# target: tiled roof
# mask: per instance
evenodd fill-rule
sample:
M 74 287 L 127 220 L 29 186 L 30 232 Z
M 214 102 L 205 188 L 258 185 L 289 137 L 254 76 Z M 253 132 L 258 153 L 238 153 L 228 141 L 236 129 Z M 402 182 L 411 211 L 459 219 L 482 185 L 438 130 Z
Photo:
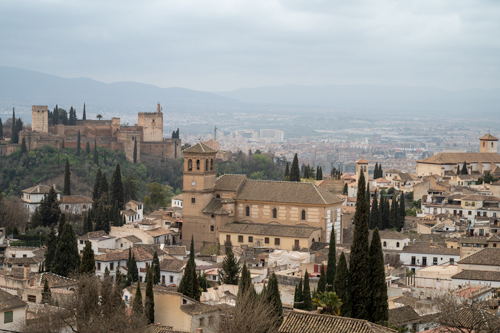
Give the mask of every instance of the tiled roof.
M 217 198 L 213 198 L 204 209 L 202 213 L 211 214 L 229 214 L 229 212 L 228 212 L 222 208 L 222 203 L 223 199 Z
M 135 210 L 128 209 L 126 210 L 121 210 L 121 213 L 127 216 L 132 216 L 137 215 L 137 212 L 133 211 Z
M 36 194 L 47 194 L 50 192 L 51 186 L 43 185 L 39 184 L 39 185 L 26 189 L 22 191 L 23 193 Z M 56 189 L 55 190 L 56 193 L 62 193 Z
M 462 244 L 486 244 L 488 239 L 485 237 L 461 237 L 460 242 Z
M 124 237 L 122 237 L 132 242 L 133 243 L 140 243 L 143 241 L 140 238 L 134 235 L 129 235 Z
M 185 331 L 178 331 L 173 329 L 173 327 L 161 325 L 162 324 L 152 324 L 147 326 L 141 331 L 139 332 L 144 333 L 188 333 Z
M 467 163 L 475 162 L 492 163 L 500 163 L 500 155 L 497 153 L 441 153 L 422 160 L 418 160 L 417 163 L 443 164 L 463 164 L 464 160 Z
M 172 255 L 187 255 L 186 246 L 164 246 L 164 250 L 167 254 Z
M 390 239 L 399 240 L 408 239 L 409 237 L 400 232 L 392 230 L 386 229 L 387 230 L 383 230 L 379 231 L 380 237 L 382 239 Z
M 407 305 L 393 309 L 389 309 L 389 322 L 397 326 L 398 326 L 419 321 L 420 317 L 411 306 Z
M 242 200 L 263 201 L 281 203 L 296 203 L 322 205 L 333 204 L 338 204 L 344 202 L 339 197 L 317 186 L 313 183 L 305 182 L 268 181 L 254 180 L 246 180 L 237 195 L 236 200 Z
M 157 237 L 162 236 L 168 234 L 172 233 L 171 232 L 170 230 L 165 229 L 161 227 L 151 230 L 144 230 L 146 231 L 144 232 L 153 237 Z
M 228 223 L 221 228 L 219 232 L 232 233 L 248 234 L 261 235 L 272 236 L 291 237 L 295 237 L 306 238 L 310 236 L 313 231 L 320 229 L 321 228 L 312 227 L 290 226 L 269 224 L 249 223 L 241 223 L 236 222 L 232 223 Z
M 452 276 L 452 279 L 473 280 L 486 281 L 500 281 L 500 272 L 496 271 L 484 271 L 468 270 L 464 270 L 459 273 Z
M 218 151 L 201 142 L 200 142 L 195 145 L 188 148 L 182 151 L 184 153 L 215 153 Z
M 181 260 L 174 258 L 165 258 L 167 259 L 163 259 L 160 263 L 160 271 L 177 272 L 181 272 L 187 262 L 186 260 Z
M 332 316 L 307 313 L 308 312 L 291 311 L 284 320 L 278 331 L 280 333 L 393 333 L 397 331 L 363 320 L 337 316 Z
M 70 196 L 61 196 L 61 198 L 59 202 L 61 204 L 77 204 L 81 203 L 82 204 L 89 203 L 93 203 L 93 202 L 92 198 L 84 196 L 78 195 L 74 195 Z
M 479 251 L 472 254 L 458 261 L 459 265 L 460 264 L 485 265 L 500 266 L 500 248 L 484 248 Z
M 0 290 L 0 309 L 2 312 L 13 309 L 17 308 L 24 307 L 28 304 L 27 303 L 23 301 L 18 297 L 7 292 L 1 289 Z
M 430 254 L 447 255 L 451 255 L 460 256 L 460 249 L 452 248 L 448 248 L 442 245 L 430 243 L 410 243 L 403 248 L 402 253 L 413 253 Z
M 500 318 L 482 309 L 478 308 L 470 309 L 472 308 L 465 307 L 452 314 L 446 314 L 438 319 L 437 321 L 442 325 L 453 327 L 459 327 L 462 329 L 470 329 L 476 332 L 500 332 Z
M 163 255 L 166 253 L 160 249 L 156 249 L 155 246 L 150 244 L 134 244 L 134 247 L 131 249 L 132 253 L 135 257 L 136 261 L 144 261 L 153 259 L 154 251 L 156 250 L 158 255 Z M 128 260 L 128 255 L 129 251 L 128 250 L 121 250 L 103 254 L 94 256 L 96 261 L 103 261 L 105 262 L 123 260 Z
M 66 287 L 67 286 L 77 285 L 79 283 L 76 280 L 58 275 L 53 273 L 45 272 L 41 273 L 31 276 L 30 280 L 34 280 L 36 286 L 43 287 L 44 283 L 45 278 L 46 279 L 50 288 Z
M 462 197 L 461 200 L 464 201 L 500 201 L 500 198 L 495 196 L 483 195 L 467 195 L 469 196 Z
M 392 300 L 395 303 L 397 303 L 410 306 L 413 308 L 417 307 L 416 306 L 416 304 L 420 299 L 418 298 L 406 295 L 402 295 L 404 296 L 401 296 Z
M 488 133 L 489 134 L 487 134 L 480 138 L 480 140 L 487 140 L 494 141 L 498 141 L 498 138 L 495 137 Z
M 113 237 L 111 236 L 109 236 L 104 230 L 100 230 L 98 231 L 90 232 L 78 238 L 78 240 L 87 240 L 99 238 L 107 236 L 109 237 Z
M 239 175 L 225 174 L 216 179 L 215 188 L 215 190 L 228 191 L 237 191 L 245 181 L 248 177 L 245 175 Z
M 180 310 L 190 315 L 195 315 L 207 313 L 219 311 L 219 308 L 215 306 L 210 305 L 197 302 L 192 304 L 181 305 Z
M 362 158 L 360 159 L 357 161 L 356 160 L 356 164 L 369 164 L 369 163 L 366 159 Z

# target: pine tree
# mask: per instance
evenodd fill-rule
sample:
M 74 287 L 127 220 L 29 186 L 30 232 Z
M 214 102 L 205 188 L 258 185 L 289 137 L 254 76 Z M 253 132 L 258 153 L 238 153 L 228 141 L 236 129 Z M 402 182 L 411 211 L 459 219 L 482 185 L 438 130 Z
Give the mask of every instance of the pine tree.
M 328 257 L 326 275 L 326 290 L 330 291 L 334 291 L 334 283 L 336 272 L 336 242 L 335 231 L 333 227 L 332 228 L 330 236 L 330 237 Z
M 152 267 L 153 265 L 154 273 L 154 281 L 153 281 L 155 285 L 159 284 L 160 280 L 160 275 L 161 277 L 160 270 L 160 265 L 158 255 L 156 250 L 154 253 Z
M 351 297 L 352 305 L 352 317 L 359 319 L 369 319 L 369 313 L 367 307 L 368 298 L 370 289 L 369 284 L 369 249 L 368 238 L 369 234 L 368 229 L 368 207 L 365 194 L 365 179 L 362 169 L 360 175 L 358 182 L 358 188 L 356 205 L 356 209 L 354 217 L 354 230 L 353 241 L 351 246 L 350 261 L 349 267 L 350 269 Z
M 288 163 L 287 161 L 284 174 L 284 180 L 287 181 L 290 179 L 289 165 L 289 161 Z
M 43 290 L 41 303 L 44 304 L 50 304 L 52 301 L 51 289 L 50 288 L 48 282 L 46 278 L 44 278 L 44 281 Z
M 313 309 L 311 294 L 309 280 L 309 275 L 306 268 L 306 270 L 304 276 L 304 282 L 302 294 L 303 301 L 302 308 L 303 310 L 310 311 Z
M 89 141 L 87 141 L 86 146 L 86 153 L 87 155 L 90 154 L 90 146 Z
M 80 130 L 78 130 L 77 143 L 76 150 L 76 154 L 74 155 L 78 156 L 80 155 L 81 147 L 80 148 L 81 142 L 81 137 Z
M 326 290 L 326 286 L 327 282 L 326 279 L 325 268 L 323 264 L 321 264 L 320 269 L 321 269 L 320 274 L 320 279 L 319 277 L 317 288 L 317 292 L 323 292 Z M 316 296 L 316 293 L 313 295 Z
M 370 283 L 370 300 L 369 304 L 370 314 L 370 320 L 375 323 L 384 323 L 388 321 L 388 302 L 387 287 L 385 277 L 384 257 L 382 249 L 380 236 L 377 228 L 375 228 L 373 232 L 372 239 L 370 246 L 370 275 L 369 279 Z
M 133 302 L 133 306 L 132 310 L 134 314 L 138 315 L 142 315 L 144 312 L 143 302 L 141 289 L 140 286 L 140 281 L 137 281 L 136 293 Z
M 461 174 L 467 175 L 468 174 L 467 165 L 465 161 L 464 162 L 461 170 Z
M 57 238 L 53 225 L 51 225 L 50 231 L 46 238 L 45 244 L 47 248 L 45 254 L 45 259 L 44 263 L 46 272 L 50 272 L 52 269 L 52 265 L 55 255 L 57 247 Z
M 22 140 L 21 149 L 21 153 L 23 153 L 23 154 L 27 152 L 27 149 L 25 137 L 23 137 Z
M 54 258 L 52 272 L 66 277 L 71 273 L 75 272 L 79 269 L 80 261 L 80 257 L 78 251 L 77 240 L 71 224 L 66 223 L 63 230 L 58 242 L 57 247 Z
M 87 240 L 83 251 L 81 264 L 80 267 L 80 274 L 92 274 L 92 276 L 95 272 L 95 266 L 94 251 L 93 251 L 91 242 L 88 241 Z
M 96 139 L 95 140 L 94 148 L 93 159 L 93 163 L 96 165 L 100 164 L 99 163 L 98 152 L 97 148 Z
M 346 195 L 348 194 L 348 186 L 346 182 L 344 185 L 343 192 L 343 194 Z
M 65 164 L 64 182 L 64 186 L 63 195 L 68 196 L 72 195 L 71 194 L 71 188 L 70 177 L 71 175 L 69 163 L 69 159 L 67 157 L 66 166 Z
M 279 291 L 279 287 L 277 278 L 274 271 L 269 279 L 267 291 L 266 295 L 267 295 L 269 302 L 273 306 L 278 317 L 278 321 L 281 322 L 283 319 L 283 310 L 282 303 Z
M 295 182 L 300 182 L 300 172 L 298 158 L 297 153 L 295 153 L 290 172 L 290 179 L 288 180 Z
M 93 200 L 95 200 L 99 198 L 99 192 L 100 182 L 102 177 L 102 173 L 100 168 L 99 168 L 96 174 L 93 191 L 93 197 L 92 195 Z
M 137 140 L 135 140 L 134 143 L 133 158 L 133 162 L 134 164 L 137 163 Z
M 379 216 L 380 216 L 379 212 L 377 196 L 377 191 L 375 191 L 374 194 L 374 198 L 373 198 L 371 211 L 370 218 L 370 224 L 369 228 L 372 229 L 373 229 L 378 226 L 379 226 Z
M 233 252 L 231 248 L 228 248 L 226 255 L 223 261 L 221 269 L 219 272 L 219 281 L 223 284 L 227 284 L 238 285 L 238 277 L 240 270 L 239 266 L 238 261 L 235 257 Z
M 86 120 L 86 111 L 85 104 L 84 102 L 83 113 L 82 119 L 85 120 Z
M 119 208 L 122 209 L 124 205 L 124 195 L 123 182 L 122 182 L 120 165 L 119 162 L 116 166 L 115 170 L 113 173 L 111 181 L 111 202 L 113 203 L 117 202 Z
M 146 280 L 146 287 L 145 304 L 144 309 L 148 325 L 149 324 L 153 324 L 154 322 L 155 315 L 154 304 L 155 306 L 154 300 L 153 283 L 154 278 L 154 274 L 152 269 L 151 266 L 148 270 Z
M 341 316 L 350 317 L 352 312 L 351 311 L 350 288 L 349 277 L 349 273 L 345 256 L 343 251 L 340 256 L 337 268 L 335 279 L 335 291 L 337 295 L 342 302 L 340 313 Z

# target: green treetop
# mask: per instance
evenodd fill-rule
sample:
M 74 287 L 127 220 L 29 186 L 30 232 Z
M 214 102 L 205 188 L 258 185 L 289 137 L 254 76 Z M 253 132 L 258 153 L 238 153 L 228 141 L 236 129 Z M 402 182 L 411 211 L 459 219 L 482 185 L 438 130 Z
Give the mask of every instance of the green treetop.
M 140 281 L 137 281 L 136 293 L 134 297 L 132 311 L 137 315 L 142 315 L 144 312 L 143 302 L 141 289 L 140 286 Z
M 219 272 L 219 278 L 220 282 L 224 284 L 228 284 L 237 285 L 238 283 L 238 277 L 240 270 L 238 261 L 235 257 L 233 252 L 231 248 L 228 248 L 226 255 L 223 261 L 221 269 Z
M 63 229 L 62 234 L 59 238 L 55 255 L 52 265 L 52 272 L 66 277 L 70 274 L 78 270 L 80 265 L 80 257 L 78 251 L 77 240 L 71 224 L 65 223 Z
M 63 193 L 66 197 L 67 196 L 71 195 L 71 183 L 70 179 L 71 175 L 69 163 L 69 159 L 67 158 L 65 167 L 64 180 L 64 188 Z
M 300 172 L 298 158 L 297 153 L 295 153 L 290 172 L 290 181 L 299 182 L 300 182 Z
M 304 282 L 302 294 L 303 301 L 302 308 L 304 310 L 309 311 L 313 310 L 312 300 L 311 295 L 309 279 L 309 275 L 306 268 L 306 270 L 304 276 Z
M 373 233 L 369 251 L 370 251 L 370 274 L 369 278 L 370 284 L 370 296 L 369 300 L 370 320 L 375 323 L 384 323 L 388 321 L 388 302 L 387 287 L 385 277 L 384 257 L 382 249 L 380 236 L 377 228 L 375 228 Z
M 86 242 L 83 252 L 82 259 L 80 267 L 80 274 L 89 274 L 93 275 L 95 272 L 95 266 L 94 251 L 93 251 L 91 242 L 87 241 Z
M 154 281 L 154 274 L 152 269 L 151 266 L 148 270 L 146 280 L 146 287 L 145 304 L 144 309 L 148 325 L 149 324 L 153 324 L 154 322 L 155 315 L 154 304 L 155 306 L 154 297 L 153 287 Z
M 342 302 L 340 313 L 341 316 L 350 317 L 351 315 L 351 303 L 350 296 L 351 294 L 349 280 L 349 273 L 345 256 L 343 251 L 340 256 L 337 268 L 335 279 L 335 290 L 337 295 Z

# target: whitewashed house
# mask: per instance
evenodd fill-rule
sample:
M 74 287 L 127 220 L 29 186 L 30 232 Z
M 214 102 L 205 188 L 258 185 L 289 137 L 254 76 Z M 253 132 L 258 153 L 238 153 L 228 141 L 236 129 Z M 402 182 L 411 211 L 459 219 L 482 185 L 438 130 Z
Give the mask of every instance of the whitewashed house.
M 399 258 L 407 268 L 413 271 L 415 271 L 421 268 L 432 265 L 439 265 L 447 263 L 454 264 L 460 260 L 460 249 L 452 248 L 448 248 L 445 246 L 433 243 L 410 243 L 404 247 Z
M 89 197 L 78 195 L 74 195 L 70 196 L 62 196 L 59 202 L 59 206 L 62 212 L 66 214 L 71 214 L 80 215 L 87 212 L 88 210 L 92 208 L 93 200 Z
M 8 330 L 13 332 L 26 323 L 27 315 L 27 303 L 23 301 L 18 297 L 0 289 L 0 330 Z
M 98 231 L 90 232 L 82 236 L 77 239 L 79 253 L 82 254 L 85 247 L 87 240 L 91 243 L 93 251 L 96 255 L 101 253 L 103 249 L 115 249 L 116 237 L 109 235 L 103 230 Z
M 127 223 L 133 223 L 142 221 L 143 217 L 144 204 L 141 202 L 133 200 L 128 201 L 125 206 L 125 210 L 121 211 L 122 216 L 125 216 L 126 222 Z
M 173 197 L 172 196 L 171 203 L 171 207 L 174 208 L 174 207 L 183 208 L 183 194 L 180 194 Z
M 21 200 L 28 212 L 28 214 L 32 214 L 35 210 L 40 204 L 42 200 L 50 191 L 51 187 L 46 185 L 39 184 L 39 185 L 26 189 L 22 191 L 23 194 Z M 61 192 L 56 189 L 54 184 L 53 187 L 57 195 L 57 200 L 61 200 Z
M 180 260 L 176 258 L 171 257 L 167 257 L 160 262 L 160 284 L 167 286 L 178 286 L 181 280 L 187 261 L 185 260 Z

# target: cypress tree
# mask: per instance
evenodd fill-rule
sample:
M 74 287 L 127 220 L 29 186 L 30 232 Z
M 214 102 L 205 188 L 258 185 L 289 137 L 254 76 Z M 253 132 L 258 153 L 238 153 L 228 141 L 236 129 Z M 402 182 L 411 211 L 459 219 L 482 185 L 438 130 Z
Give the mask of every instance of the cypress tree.
M 287 181 L 290 179 L 289 165 L 289 161 L 288 163 L 287 161 L 284 174 L 284 180 Z
M 270 276 L 268 284 L 267 293 L 268 299 L 270 303 L 274 308 L 278 317 L 278 321 L 281 322 L 283 319 L 283 313 L 282 302 L 280 296 L 278 282 L 277 278 L 274 272 Z
M 92 232 L 93 230 L 93 223 L 92 214 L 92 210 L 89 210 L 87 216 L 87 220 L 88 232 Z
M 336 272 L 336 242 L 335 231 L 332 225 L 331 235 L 330 236 L 330 237 L 328 257 L 327 265 L 326 278 L 326 290 L 330 291 L 334 291 L 334 283 Z
M 115 284 L 114 284 L 112 300 L 113 300 L 113 305 L 120 308 L 120 310 L 124 310 L 124 305 L 122 299 L 122 274 L 120 270 L 120 266 L 118 264 L 116 268 L 115 279 Z
M 374 229 L 375 227 L 379 226 L 379 217 L 380 217 L 378 205 L 377 195 L 377 191 L 375 191 L 374 194 L 374 198 L 373 198 L 371 211 L 370 218 L 370 229 Z
M 65 149 L 65 142 L 63 138 L 61 148 L 64 149 Z
M 112 294 L 113 284 L 111 280 L 110 273 L 107 266 L 105 268 L 104 277 L 101 283 L 101 299 L 100 303 L 102 310 L 102 315 L 107 318 L 111 315 L 114 307 L 112 303 Z
M 294 295 L 294 299 L 293 308 L 298 308 L 297 305 L 298 305 L 297 303 L 299 302 L 298 297 L 299 296 L 298 293 L 298 285 L 295 285 Z
M 373 175 L 374 180 L 378 179 L 379 178 L 378 175 L 378 163 L 376 163 L 374 169 L 374 173 L 373 171 L 374 177 Z
M 106 151 L 107 150 L 103 149 L 103 162 L 106 166 L 107 163 L 106 156 Z
M 106 174 L 104 171 L 101 176 L 101 178 L 99 182 L 98 197 L 100 200 L 103 196 L 103 195 L 107 198 L 109 190 Z
M 368 238 L 369 234 L 368 229 L 368 207 L 365 195 L 365 178 L 362 170 L 358 182 L 358 188 L 356 205 L 356 209 L 354 217 L 354 230 L 353 241 L 351 246 L 350 261 L 349 267 L 350 269 L 351 297 L 352 305 L 352 318 L 369 320 L 369 313 L 367 307 L 370 287 L 369 284 L 369 249 Z
M 132 254 L 131 262 L 131 266 L 129 268 L 131 272 L 132 283 L 133 282 L 135 282 L 139 280 L 139 274 L 135 257 L 135 254 Z
M 153 261 L 154 277 L 154 281 L 153 281 L 155 285 L 159 284 L 160 280 L 160 275 L 161 277 L 160 270 L 160 265 L 158 256 L 157 251 L 154 252 Z
M 21 153 L 25 153 L 27 152 L 26 141 L 24 136 L 22 139 L 21 149 Z
M 86 113 L 85 102 L 84 104 L 83 111 L 83 115 L 82 119 L 85 120 L 86 120 Z
M 316 180 L 319 180 L 319 176 L 320 172 L 319 171 L 319 166 L 317 166 L 316 171 Z
M 406 215 L 405 200 L 405 196 L 403 192 L 401 192 L 399 206 L 399 218 L 400 220 L 399 225 L 400 229 L 404 227 L 405 219 Z
M 303 278 L 301 278 L 297 287 L 297 304 L 294 304 L 294 308 L 301 309 L 303 308 Z
M 228 248 L 226 255 L 223 261 L 221 269 L 219 272 L 219 279 L 222 284 L 227 284 L 238 285 L 238 277 L 240 270 L 239 266 L 238 261 L 235 257 L 233 252 L 231 248 Z
M 57 103 L 54 109 L 52 118 L 53 122 L 53 125 L 55 125 L 59 123 L 59 115 L 58 108 Z
M 18 143 L 17 130 L 15 114 L 15 107 L 13 107 L 12 125 L 12 135 L 11 142 L 14 143 Z M 17 140 L 16 138 L 17 136 Z
M 90 146 L 89 141 L 87 141 L 86 146 L 86 153 L 87 155 L 90 154 Z
M 95 263 L 94 252 L 92 248 L 91 242 L 88 241 L 87 240 L 83 251 L 81 264 L 80 267 L 80 274 L 92 274 L 92 276 L 95 272 Z
M 379 178 L 384 177 L 383 174 L 383 170 L 381 164 L 379 164 Z
M 142 296 L 142 294 L 140 286 L 140 281 L 137 281 L 136 293 L 133 302 L 133 306 L 132 311 L 137 315 L 142 315 L 144 312 Z
M 306 268 L 304 279 L 304 282 L 302 294 L 303 301 L 302 308 L 303 310 L 310 311 L 313 309 L 311 294 L 309 280 L 309 275 Z
M 82 229 L 82 235 L 84 235 L 88 233 L 89 232 L 88 229 L 88 214 L 84 214 Z
M 379 232 L 377 228 L 375 228 L 373 234 L 370 246 L 370 292 L 370 306 L 368 307 L 370 310 L 370 320 L 375 323 L 384 323 L 388 321 L 388 302 L 387 287 L 385 277 L 384 259 Z
M 239 286 L 238 291 L 238 297 L 239 299 L 242 295 L 246 295 L 248 291 L 249 292 L 250 292 L 252 296 L 256 295 L 254 287 L 251 279 L 251 275 L 246 264 L 244 264 L 241 273 L 241 275 L 238 286 Z
M 71 174 L 69 164 L 69 160 L 68 157 L 66 163 L 65 167 L 64 182 L 64 186 L 63 195 L 67 196 L 71 195 L 71 189 L 70 178 Z
M 44 278 L 44 283 L 42 297 L 41 303 L 44 304 L 50 304 L 52 301 L 51 290 L 49 286 L 48 282 L 46 278 Z
M 76 154 L 74 155 L 78 156 L 80 155 L 81 147 L 80 148 L 81 142 L 81 137 L 80 130 L 78 130 L 77 142 L 76 147 Z
M 467 165 L 465 161 L 464 162 L 461 170 L 461 174 L 467 175 L 468 174 Z
M 390 207 L 389 224 L 391 229 L 395 228 L 396 230 L 398 224 L 396 212 L 397 212 L 397 201 L 395 197 L 396 196 L 393 196 L 392 203 Z
M 327 284 L 326 279 L 325 268 L 323 264 L 321 264 L 320 269 L 321 269 L 320 274 L 320 276 L 317 287 L 317 292 L 323 292 L 326 290 L 326 286 Z M 316 296 L 316 293 L 313 295 Z
M 184 272 L 178 287 L 178 292 L 179 292 L 186 296 L 191 297 L 194 293 L 193 283 L 192 278 L 193 274 L 192 272 L 194 269 L 190 260 L 189 259 L 184 270 Z
M 341 316 L 350 317 L 351 315 L 351 305 L 350 294 L 349 273 L 345 256 L 343 251 L 340 256 L 337 268 L 335 279 L 335 291 L 337 295 L 342 302 L 340 313 Z
M 154 300 L 153 283 L 154 278 L 154 274 L 152 269 L 151 266 L 148 270 L 146 280 L 146 285 L 145 304 L 144 309 L 148 325 L 149 324 L 153 324 L 154 322 L 155 313 L 154 306 L 155 305 Z
M 4 134 L 3 133 L 3 124 L 1 118 L 0 119 L 0 139 L 3 138 Z
M 93 160 L 94 164 L 98 165 L 99 163 L 98 152 L 96 142 L 96 138 L 95 140 L 94 149 Z
M 371 206 L 370 202 L 371 202 L 370 188 L 370 184 L 368 181 L 366 188 L 366 193 L 367 209 L 367 219 L 368 223 L 370 220 L 370 212 L 371 214 L 370 210 Z M 368 173 L 367 176 L 368 178 Z
M 343 192 L 343 194 L 346 195 L 348 194 L 348 186 L 346 182 L 344 185 Z
M 125 282 L 126 286 L 130 286 L 132 284 L 133 280 L 131 270 L 132 265 L 132 261 L 131 248 L 129 248 L 128 258 L 127 265 L 127 273 L 126 280 Z
M 137 163 L 137 140 L 135 140 L 134 143 L 133 158 L 133 162 L 134 164 Z
M 99 168 L 96 174 L 95 183 L 94 181 L 93 195 L 92 197 L 94 201 L 99 198 L 99 192 L 100 182 L 102 177 L 102 173 L 100 168 Z
M 111 181 L 111 198 L 113 203 L 117 202 L 119 209 L 123 208 L 124 204 L 124 195 L 123 182 L 122 182 L 120 165 L 119 162 L 116 166 L 115 170 L 113 173 Z
M 52 268 L 52 263 L 54 259 L 56 250 L 57 248 L 57 238 L 53 225 L 51 225 L 49 234 L 47 235 L 45 243 L 47 247 L 47 249 L 45 253 L 45 269 L 47 272 L 51 272 Z
M 458 176 L 461 172 L 460 169 L 460 165 L 458 163 L 457 168 L 457 174 Z
M 296 182 L 300 182 L 300 172 L 298 158 L 297 153 L 295 153 L 290 172 L 290 181 Z
M 58 229 L 58 243 L 61 239 L 64 228 L 65 223 L 66 225 L 66 218 L 65 213 L 61 213 L 59 220 Z
M 65 223 L 63 231 L 60 237 L 53 262 L 52 272 L 66 277 L 71 273 L 75 272 L 79 269 L 80 261 L 80 257 L 78 251 L 77 240 L 71 224 Z

